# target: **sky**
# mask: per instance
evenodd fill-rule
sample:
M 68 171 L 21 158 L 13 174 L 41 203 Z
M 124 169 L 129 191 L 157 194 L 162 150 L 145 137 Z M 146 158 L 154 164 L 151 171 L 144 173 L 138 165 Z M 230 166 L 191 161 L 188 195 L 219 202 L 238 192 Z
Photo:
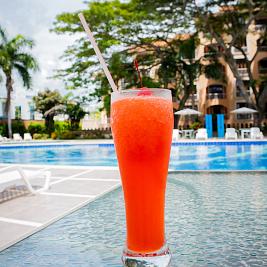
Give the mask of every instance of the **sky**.
M 54 79 L 48 79 L 54 74 L 53 70 L 63 68 L 66 63 L 59 59 L 68 45 L 72 44 L 75 38 L 75 37 L 67 35 L 58 35 L 49 31 L 51 29 L 56 16 L 57 15 L 63 12 L 72 12 L 84 9 L 86 6 L 82 0 L 0 0 L 0 24 L 2 28 L 6 29 L 9 37 L 11 38 L 18 34 L 21 34 L 35 41 L 35 46 L 32 52 L 37 59 L 40 69 L 41 70 L 33 75 L 33 80 L 32 93 L 34 94 L 38 91 L 45 89 L 43 88 L 57 89 L 63 93 L 64 92 L 64 85 L 62 81 Z M 22 84 L 16 78 L 14 86 L 16 90 L 22 90 Z

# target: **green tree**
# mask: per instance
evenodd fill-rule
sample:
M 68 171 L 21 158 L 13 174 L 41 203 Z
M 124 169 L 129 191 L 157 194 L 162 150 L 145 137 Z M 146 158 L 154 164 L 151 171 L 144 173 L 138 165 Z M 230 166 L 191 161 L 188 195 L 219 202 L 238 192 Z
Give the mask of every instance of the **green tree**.
M 236 86 L 240 89 L 245 100 L 259 111 L 259 122 L 263 119 L 264 107 L 266 103 L 266 95 L 267 86 L 265 74 L 258 79 L 253 72 L 253 66 L 262 47 L 261 46 L 267 44 L 267 37 L 266 24 L 257 29 L 255 25 L 258 21 L 267 17 L 267 2 L 260 0 L 249 1 L 243 0 L 234 1 L 226 0 L 218 0 L 208 1 L 197 4 L 196 1 L 188 0 L 185 9 L 192 17 L 192 21 L 194 21 L 196 30 L 202 34 L 207 39 L 211 42 L 217 44 L 214 48 L 214 52 L 228 64 L 236 80 Z M 252 90 L 253 94 L 249 95 L 241 75 L 239 71 L 234 51 L 238 50 L 241 53 L 245 68 L 249 78 L 249 85 Z M 246 39 L 248 34 L 257 36 L 257 45 L 253 55 L 247 53 Z
M 15 71 L 22 78 L 23 84 L 26 88 L 31 88 L 31 75 L 30 71 L 37 71 L 38 67 L 37 63 L 34 57 L 30 54 L 28 50 L 32 49 L 34 44 L 32 40 L 26 38 L 21 35 L 18 35 L 11 39 L 8 39 L 6 34 L 4 30 L 0 28 L 0 68 L 5 78 L 6 87 L 7 95 L 6 106 L 6 110 L 8 121 L 8 134 L 10 138 L 12 137 L 11 114 L 11 95 L 13 91 L 14 80 L 13 79 Z M 1 72 L 0 77 L 1 79 Z
M 45 125 L 47 130 L 49 134 L 54 131 L 54 121 L 53 117 L 64 110 L 63 99 L 59 92 L 56 90 L 52 91 L 48 89 L 38 93 L 37 96 L 33 97 L 33 101 L 35 105 L 35 109 L 43 115 L 45 119 Z
M 215 37 L 211 34 L 216 32 L 216 36 L 223 36 L 225 32 L 224 20 L 217 12 L 220 5 L 235 4 L 234 14 L 226 14 L 230 26 L 231 18 L 237 22 L 231 30 L 236 33 L 244 13 L 255 14 L 251 10 L 247 13 L 247 7 L 243 1 L 214 0 L 202 2 L 198 7 L 195 0 L 186 1 L 142 0 L 122 1 L 115 0 L 113 1 L 90 2 L 84 12 L 86 18 L 94 32 L 97 41 L 106 58 L 112 58 L 114 47 L 119 45 L 121 49 L 120 53 L 126 56 L 132 56 L 132 61 L 136 56 L 145 71 L 157 66 L 159 68 L 158 77 L 154 82 L 158 82 L 160 87 L 171 87 L 175 91 L 174 96 L 176 96 L 179 103 L 179 108 L 183 108 L 186 101 L 196 90 L 194 82 L 200 74 L 205 73 L 207 77 L 225 81 L 225 77 L 221 71 L 220 59 L 224 57 L 225 61 L 230 64 L 233 57 L 228 55 L 233 51 L 230 49 L 219 50 L 215 48 L 213 55 L 209 57 L 209 67 L 206 62 L 203 66 L 203 59 L 195 57 L 195 50 L 199 43 L 198 35 L 202 34 L 212 42 Z M 94 51 L 88 45 L 88 39 L 83 37 L 65 52 L 65 59 L 70 62 L 70 68 L 58 72 L 66 81 L 70 88 L 88 85 L 92 81 L 96 81 L 100 77 L 95 74 L 95 65 L 99 67 L 99 63 L 95 61 Z M 58 16 L 53 30 L 59 34 L 75 34 L 83 31 L 78 19 L 77 13 L 64 13 Z M 102 81 L 95 92 L 100 99 L 103 95 L 107 96 L 109 91 L 107 82 Z M 238 78 L 237 72 L 233 71 L 237 78 L 237 84 L 241 85 L 245 97 L 244 84 Z M 190 33 L 189 38 L 180 38 L 185 31 Z M 105 106 L 109 106 L 109 97 L 104 97 Z M 241 38 L 236 38 L 235 47 L 240 43 Z M 127 69 L 127 65 L 121 63 L 121 69 Z M 264 7 L 259 5 L 260 1 L 255 1 L 260 9 Z M 259 96 L 255 88 L 255 99 Z M 129 72 L 132 77 L 134 72 Z M 222 26 L 217 27 L 218 23 Z M 252 80 L 252 84 L 256 83 Z
M 119 81 L 121 82 L 120 86 L 124 89 L 127 89 L 135 86 L 139 84 L 138 76 L 133 64 L 131 55 L 129 54 L 117 53 L 113 53 L 108 61 L 109 68 L 112 74 L 115 84 L 119 87 Z M 95 98 L 99 100 L 97 101 L 103 102 L 103 108 L 109 116 L 110 108 L 110 103 L 111 89 L 107 79 L 103 72 L 99 71 L 95 76 L 94 83 L 96 90 L 89 95 L 89 100 Z M 160 83 L 156 82 L 149 78 L 150 77 L 144 76 L 142 86 L 153 88 L 160 87 Z
M 75 102 L 71 101 L 71 102 L 66 103 L 65 113 L 69 116 L 70 126 L 71 130 L 75 130 L 79 129 L 79 125 L 80 121 L 85 115 L 86 113 L 79 102 Z
M 105 57 L 109 59 L 109 67 L 116 82 L 117 81 L 123 79 L 125 88 L 135 85 L 139 85 L 133 66 L 133 59 L 137 57 L 142 67 L 141 71 L 143 75 L 143 86 L 162 87 L 166 84 L 166 79 L 160 76 L 161 79 L 151 80 L 147 74 L 150 69 L 165 63 L 165 65 L 169 64 L 167 59 L 176 57 L 179 53 L 178 49 L 174 49 L 178 42 L 170 42 L 170 35 L 178 32 L 178 24 L 186 26 L 177 12 L 177 9 L 166 12 L 155 8 L 155 2 L 152 6 L 144 4 L 143 1 L 136 1 L 122 2 L 115 0 L 116 1 L 90 2 L 84 13 L 87 19 L 91 24 L 93 30 L 98 44 Z M 83 37 L 66 51 L 64 57 L 70 64 L 69 68 L 59 71 L 58 75 L 64 78 L 69 88 L 74 88 L 86 86 L 94 80 L 96 89 L 90 96 L 96 96 L 104 102 L 104 106 L 109 113 L 110 97 L 109 98 L 110 88 L 106 80 L 101 71 L 96 68 L 100 66 L 95 59 L 94 52 L 88 44 L 88 40 Z M 83 32 L 78 19 L 77 13 L 65 13 L 58 16 L 53 30 L 59 34 Z M 176 69 L 181 70 L 181 66 L 186 66 L 177 61 L 174 64 Z M 121 47 L 120 53 L 111 53 L 117 45 Z M 174 72 L 174 80 L 184 76 L 178 75 Z M 171 23 L 168 21 L 171 17 L 176 23 Z M 190 93 L 184 95 L 183 100 L 185 103 L 185 99 Z M 179 86 L 180 93 L 184 87 Z M 157 44 L 158 40 L 165 45 Z M 188 63 L 185 70 L 189 69 Z M 161 74 L 163 74 L 163 68 L 161 68 Z

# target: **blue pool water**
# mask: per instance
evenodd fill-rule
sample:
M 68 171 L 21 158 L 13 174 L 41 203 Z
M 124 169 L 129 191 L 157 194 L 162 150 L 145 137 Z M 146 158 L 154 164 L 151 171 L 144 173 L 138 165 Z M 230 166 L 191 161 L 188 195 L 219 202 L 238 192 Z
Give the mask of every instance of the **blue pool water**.
M 170 164 L 170 168 L 176 170 L 267 170 L 267 142 L 241 143 L 223 144 L 218 143 L 214 145 L 210 143 L 206 145 L 196 144 L 177 144 L 172 146 Z M 90 166 L 117 166 L 117 161 L 113 145 L 55 145 L 51 146 L 25 147 L 20 146 L 14 147 L 0 147 L 0 163 L 45 164 L 71 165 Z
M 267 178 L 265 173 L 194 173 L 182 173 L 169 175 L 166 200 L 166 236 L 173 256 L 172 267 L 180 267 L 235 266 L 240 267 L 244 266 L 262 267 L 267 265 Z M 91 203 L 35 234 L 0 253 L 0 266 L 7 267 L 22 267 L 26 266 L 37 267 L 51 266 L 62 267 L 121 267 L 120 257 L 125 237 L 125 223 L 122 190 L 118 189 Z

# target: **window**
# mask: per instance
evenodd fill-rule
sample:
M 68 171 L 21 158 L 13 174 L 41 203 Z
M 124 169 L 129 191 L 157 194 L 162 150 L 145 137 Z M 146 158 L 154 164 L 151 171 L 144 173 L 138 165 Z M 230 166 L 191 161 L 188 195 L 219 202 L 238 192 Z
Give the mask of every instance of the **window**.
M 16 120 L 21 119 L 21 106 L 16 106 L 15 109 L 15 119 L 18 119 Z
M 246 89 L 247 94 L 249 95 L 251 94 L 250 90 L 249 81 L 243 81 L 244 85 Z M 236 91 L 236 97 L 243 97 L 243 94 L 239 86 L 237 84 Z
M 245 59 L 236 59 L 236 63 L 238 68 L 246 68 L 246 63 Z
M 189 109 L 193 109 L 192 105 L 186 105 L 185 104 L 184 109 L 188 108 Z
M 215 55 L 219 52 L 223 52 L 224 50 L 220 45 L 216 44 L 209 44 L 211 45 L 206 45 L 204 48 L 204 55 L 207 56 Z
M 257 41 L 258 50 L 261 51 L 267 51 L 267 40 L 262 38 L 259 38 Z
M 259 18 L 255 20 L 255 25 L 263 25 L 263 26 L 267 25 L 267 18 Z
M 261 74 L 266 74 L 267 72 L 267 58 L 263 58 L 265 59 L 260 60 L 258 64 L 259 72 Z
M 30 118 L 30 120 L 34 120 L 34 115 L 35 109 L 33 104 L 29 104 Z
M 207 96 L 207 100 L 208 99 L 220 98 L 221 99 L 226 97 L 225 93 L 225 89 L 223 85 L 212 85 L 208 86 L 206 92 Z
M 0 119 L 6 119 L 7 117 L 6 108 L 5 110 L 6 105 L 3 101 L 2 103 L 0 102 L 1 111 L 0 112 Z

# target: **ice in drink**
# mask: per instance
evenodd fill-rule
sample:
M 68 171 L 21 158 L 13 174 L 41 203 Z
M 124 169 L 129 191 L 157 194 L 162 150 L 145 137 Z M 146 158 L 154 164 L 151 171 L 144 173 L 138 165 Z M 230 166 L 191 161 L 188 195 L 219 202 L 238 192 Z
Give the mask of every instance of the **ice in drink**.
M 162 248 L 165 242 L 164 225 L 164 213 L 166 181 L 167 175 L 171 144 L 173 124 L 173 110 L 170 92 L 167 90 L 157 89 L 153 89 L 151 94 L 138 94 L 129 90 L 124 93 L 113 93 L 112 97 L 111 116 L 111 125 L 122 181 L 125 202 L 127 230 L 127 238 L 126 245 L 128 250 L 140 253 L 148 253 L 157 251 Z

